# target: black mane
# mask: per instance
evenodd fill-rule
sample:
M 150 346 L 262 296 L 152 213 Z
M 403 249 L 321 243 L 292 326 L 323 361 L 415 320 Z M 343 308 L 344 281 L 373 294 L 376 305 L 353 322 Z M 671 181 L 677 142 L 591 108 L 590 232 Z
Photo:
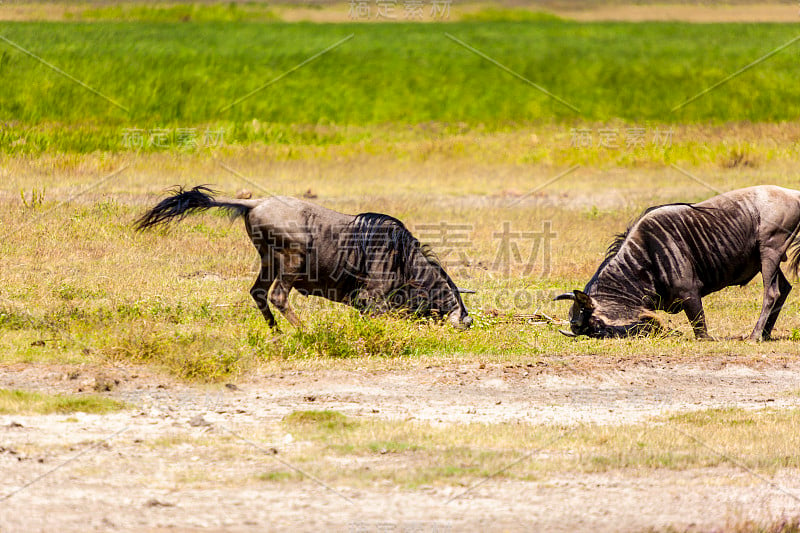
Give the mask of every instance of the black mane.
M 353 236 L 355 240 L 354 244 L 364 257 L 369 256 L 369 249 L 383 238 L 386 245 L 397 251 L 395 258 L 397 266 L 410 265 L 413 260 L 413 253 L 418 252 L 433 266 L 442 268 L 437 256 L 429 245 L 420 243 L 399 219 L 382 213 L 367 212 L 358 214 L 352 224 Z
M 706 212 L 714 208 L 706 207 L 700 207 L 695 204 L 680 202 L 651 206 L 645 209 L 635 218 L 629 222 L 624 232 L 615 234 L 613 239 L 606 252 L 604 259 L 594 275 L 587 285 L 587 287 L 594 283 L 598 276 L 608 264 L 620 251 L 628 237 L 630 232 L 636 225 L 640 221 L 651 212 L 664 207 L 679 206 L 685 206 L 695 210 Z
M 451 302 L 454 306 L 463 305 L 458 294 L 458 288 L 446 272 L 430 246 L 419 242 L 400 220 L 385 214 L 368 212 L 358 214 L 350 225 L 345 242 L 339 244 L 352 252 L 348 263 L 358 267 L 357 277 L 390 274 L 392 281 L 387 289 L 395 303 L 403 301 L 405 306 L 424 316 L 433 313 L 445 314 L 451 310 L 447 305 L 442 309 L 443 299 Z M 437 279 L 446 283 L 446 289 L 429 290 L 437 284 Z M 373 271 L 374 265 L 381 265 L 380 272 Z M 420 257 L 424 258 L 424 263 L 420 265 Z
M 615 234 L 612 242 L 607 249 L 603 264 L 615 256 L 619 252 L 633 227 L 642 219 L 651 212 L 664 207 L 679 206 L 685 206 L 698 211 L 707 211 L 714 208 L 700 207 L 694 204 L 679 202 L 677 203 L 671 203 L 652 206 L 647 208 L 628 224 L 625 231 L 621 233 Z

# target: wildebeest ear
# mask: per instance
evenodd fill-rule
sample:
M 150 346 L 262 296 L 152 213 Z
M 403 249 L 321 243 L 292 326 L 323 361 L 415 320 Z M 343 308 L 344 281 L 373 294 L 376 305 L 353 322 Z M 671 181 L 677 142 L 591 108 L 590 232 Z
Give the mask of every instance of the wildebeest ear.
M 554 298 L 555 301 L 564 300 L 571 300 L 576 302 L 580 307 L 592 310 L 595 308 L 593 299 L 585 293 L 579 290 L 575 290 L 571 292 L 565 293 L 559 295 Z
M 587 294 L 579 290 L 574 290 L 573 293 L 576 301 L 580 307 L 587 309 L 594 309 L 595 307 L 593 299 Z

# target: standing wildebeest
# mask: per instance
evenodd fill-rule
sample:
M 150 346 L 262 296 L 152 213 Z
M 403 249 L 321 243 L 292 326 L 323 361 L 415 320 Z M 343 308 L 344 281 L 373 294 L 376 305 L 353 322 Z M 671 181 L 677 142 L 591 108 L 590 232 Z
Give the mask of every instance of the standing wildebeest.
M 268 305 L 269 301 L 296 327 L 301 323 L 287 301 L 292 287 L 304 295 L 313 295 L 348 304 L 365 311 L 381 312 L 391 309 L 406 309 L 417 315 L 445 318 L 457 329 L 467 329 L 472 323 L 456 286 L 427 247 L 420 244 L 400 221 L 387 215 L 372 213 L 347 215 L 291 197 L 272 197 L 264 199 L 215 199 L 213 190 L 200 185 L 188 191 L 177 186 L 170 195 L 141 217 L 136 224 L 139 230 L 166 223 L 175 218 L 181 219 L 191 212 L 221 208 L 244 218 L 246 231 L 261 256 L 261 271 L 250 292 L 268 324 L 274 328 L 276 321 Z
M 575 291 L 558 296 L 556 300 L 573 300 L 570 317 L 571 336 L 616 337 L 647 332 L 660 327 L 653 310 L 663 310 L 673 314 L 684 310 L 698 339 L 709 339 L 701 300 L 703 296 L 733 285 L 746 285 L 760 270 L 764 283 L 764 294 L 761 314 L 749 339 L 756 340 L 768 339 L 791 288 L 779 266 L 791 251 L 792 259 L 790 268 L 796 275 L 800 261 L 798 233 L 800 229 L 800 192 L 775 186 L 763 185 L 732 191 L 696 204 L 671 204 L 649 208 L 614 241 L 601 265 L 583 291 Z

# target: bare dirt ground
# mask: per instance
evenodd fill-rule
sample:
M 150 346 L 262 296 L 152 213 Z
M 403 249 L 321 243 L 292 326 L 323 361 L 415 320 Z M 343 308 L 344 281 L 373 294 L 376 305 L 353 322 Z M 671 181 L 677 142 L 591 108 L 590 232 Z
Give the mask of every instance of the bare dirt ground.
M 491 479 L 456 499 L 467 487 L 435 485 L 409 490 L 382 483 L 354 486 L 324 481 L 257 481 L 252 474 L 276 467 L 290 449 L 303 445 L 303 435 L 286 435 L 279 421 L 295 410 L 332 409 L 353 417 L 379 417 L 451 423 L 516 421 L 567 425 L 632 423 L 667 413 L 714 407 L 785 408 L 800 406 L 800 363 L 744 365 L 733 356 L 694 362 L 664 360 L 613 366 L 593 373 L 565 372 L 535 365 L 451 365 L 384 371 L 297 370 L 250 376 L 230 386 L 189 386 L 138 367 L 72 367 L 17 365 L 0 368 L 0 388 L 72 393 L 91 391 L 99 383 L 113 385 L 105 395 L 130 402 L 135 408 L 107 415 L 0 416 L 0 468 L 4 478 L 0 495 L 0 532 L 17 531 L 489 531 L 633 531 L 671 526 L 681 529 L 708 530 L 747 520 L 772 520 L 797 513 L 800 475 L 780 469 L 768 482 L 734 465 L 685 471 L 655 470 L 579 475 L 553 475 L 539 481 Z M 228 456 L 209 453 L 203 439 L 231 432 L 260 443 L 236 439 Z M 403 462 L 390 454 L 384 460 Z

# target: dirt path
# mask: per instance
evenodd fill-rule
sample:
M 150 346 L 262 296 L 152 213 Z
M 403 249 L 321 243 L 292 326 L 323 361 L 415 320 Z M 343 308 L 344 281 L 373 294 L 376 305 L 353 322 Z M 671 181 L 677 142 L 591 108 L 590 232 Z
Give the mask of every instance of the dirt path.
M 640 530 L 649 527 L 712 527 L 753 519 L 765 520 L 795 511 L 799 504 L 785 491 L 800 493 L 800 478 L 796 473 L 778 472 L 774 487 L 735 467 L 703 470 L 554 476 L 539 482 L 491 480 L 452 502 L 464 487 L 432 486 L 409 491 L 379 484 L 370 488 L 327 486 L 310 481 L 253 483 L 247 476 L 280 457 L 284 450 L 303 444 L 275 430 L 284 415 L 301 409 L 333 409 L 348 415 L 458 422 L 518 421 L 572 425 L 581 423 L 618 424 L 638 421 L 667 412 L 713 407 L 800 406 L 800 364 L 761 369 L 725 363 L 639 365 L 591 375 L 560 375 L 526 366 L 469 365 L 380 372 L 298 371 L 249 378 L 232 387 L 190 387 L 136 368 L 82 369 L 20 365 L 0 369 L 0 388 L 76 393 L 92 389 L 97 379 L 119 382 L 106 394 L 132 403 L 135 409 L 107 415 L 0 416 L 0 467 L 4 481 L 0 499 L 0 531 L 258 531 L 271 530 L 404 531 Z M 259 455 L 209 457 L 202 439 L 232 428 L 240 435 L 272 435 L 274 449 Z M 159 440 L 176 441 L 160 447 Z M 254 450 L 242 440 L 241 448 Z

